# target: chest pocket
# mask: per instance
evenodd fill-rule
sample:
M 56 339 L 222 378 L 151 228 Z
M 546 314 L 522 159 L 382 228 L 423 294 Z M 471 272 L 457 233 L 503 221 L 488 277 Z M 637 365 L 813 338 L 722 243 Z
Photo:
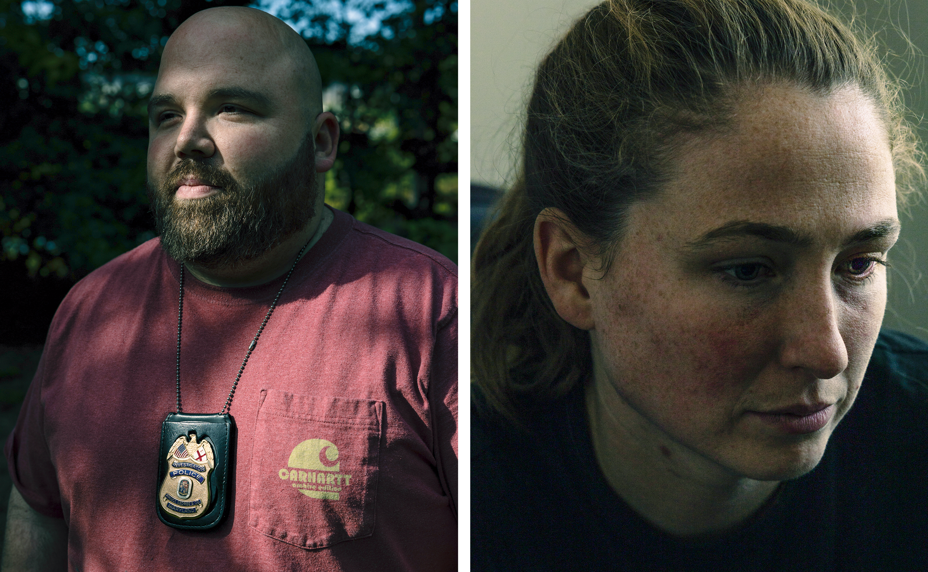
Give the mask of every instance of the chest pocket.
M 348 540 L 372 536 L 374 529 L 384 405 L 381 401 L 306 396 L 269 389 L 261 392 L 251 459 L 249 507 L 249 525 L 265 535 L 302 548 L 322 548 Z

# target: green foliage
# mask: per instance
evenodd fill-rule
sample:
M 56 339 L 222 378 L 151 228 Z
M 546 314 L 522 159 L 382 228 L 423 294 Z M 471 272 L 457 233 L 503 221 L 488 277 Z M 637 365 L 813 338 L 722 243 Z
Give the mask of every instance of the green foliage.
M 145 192 L 145 168 L 147 141 L 147 123 L 143 109 L 156 73 L 157 54 L 172 29 L 196 10 L 213 5 L 206 2 L 132 2 L 115 0 L 35 2 L 0 1 L 0 69 L 10 81 L 0 86 L 0 227 L 0 260 L 22 260 L 29 275 L 77 278 L 154 235 Z M 38 5 L 52 8 L 49 17 L 36 17 L 23 10 Z
M 154 236 L 145 189 L 147 130 L 145 108 L 155 77 L 160 53 L 172 30 L 197 10 L 220 5 L 244 5 L 247 1 L 103 0 L 29 2 L 0 0 L 0 73 L 11 81 L 0 82 L 0 260 L 21 260 L 30 275 L 76 278 Z M 312 12 L 303 35 L 312 36 L 321 21 L 335 30 L 310 41 L 325 81 L 332 85 L 326 98 L 342 121 L 343 135 L 338 162 L 327 178 L 327 200 L 364 221 L 428 245 L 455 259 L 456 249 L 456 107 L 456 5 L 446 0 L 410 2 L 401 13 L 387 13 L 377 35 L 350 41 L 351 26 L 340 17 Z M 308 14 L 314 2 L 293 2 L 293 17 Z M 381 1 L 363 5 L 370 15 L 386 7 Z M 37 5 L 52 7 L 49 17 L 32 14 Z
M 327 201 L 374 225 L 428 245 L 456 260 L 457 196 L 457 2 L 452 0 L 418 0 L 408 3 L 405 10 L 384 17 L 379 34 L 352 45 L 353 28 L 334 14 L 312 11 L 312 2 L 292 2 L 291 20 L 307 25 L 304 33 L 327 41 L 310 41 L 324 80 L 330 84 L 326 103 L 340 118 L 342 133 L 338 163 L 327 183 Z M 384 3 L 343 0 L 343 6 L 373 13 L 384 9 Z

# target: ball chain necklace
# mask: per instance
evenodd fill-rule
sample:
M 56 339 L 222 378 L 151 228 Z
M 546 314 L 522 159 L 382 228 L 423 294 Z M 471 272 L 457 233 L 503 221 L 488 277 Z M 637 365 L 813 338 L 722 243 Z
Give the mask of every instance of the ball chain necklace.
M 169 526 L 181 529 L 209 529 L 219 524 L 226 512 L 228 473 L 231 457 L 233 421 L 229 411 L 236 389 L 247 363 L 283 292 L 296 266 L 312 240 L 303 246 L 293 263 L 249 346 L 222 410 L 217 414 L 191 414 L 182 412 L 180 384 L 180 363 L 184 284 L 184 265 L 180 264 L 176 367 L 176 412 L 168 414 L 162 425 L 158 475 L 157 511 L 160 520 Z

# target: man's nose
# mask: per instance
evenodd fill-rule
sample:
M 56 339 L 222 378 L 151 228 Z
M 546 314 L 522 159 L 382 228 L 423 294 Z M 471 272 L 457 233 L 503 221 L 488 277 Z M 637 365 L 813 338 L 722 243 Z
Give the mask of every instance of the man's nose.
M 810 284 L 798 285 L 792 294 L 784 299 L 781 311 L 783 318 L 780 324 L 783 338 L 780 354 L 781 364 L 789 369 L 798 368 L 806 370 L 819 379 L 830 379 L 842 373 L 848 367 L 848 352 L 842 332 L 843 306 L 837 296 L 830 275 Z
M 210 157 L 214 154 L 216 149 L 214 140 L 208 130 L 205 119 L 197 114 L 189 114 L 184 119 L 175 144 L 175 155 L 179 158 L 201 159 Z

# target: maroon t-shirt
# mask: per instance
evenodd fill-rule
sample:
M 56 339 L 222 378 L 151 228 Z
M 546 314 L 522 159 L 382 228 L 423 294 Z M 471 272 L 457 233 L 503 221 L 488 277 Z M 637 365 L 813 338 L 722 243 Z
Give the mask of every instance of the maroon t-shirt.
M 176 530 L 161 523 L 156 514 L 160 428 L 167 413 L 175 409 L 175 358 L 179 266 L 164 254 L 156 238 L 109 263 L 77 284 L 62 303 L 50 328 L 42 360 L 6 449 L 13 482 L 30 506 L 42 514 L 64 518 L 69 534 L 70 570 L 411 570 L 438 571 L 456 568 L 457 401 L 457 281 L 455 265 L 430 249 L 374 229 L 336 211 L 332 225 L 298 264 L 239 382 L 230 411 L 237 427 L 227 517 L 217 528 L 206 531 Z M 218 413 L 222 407 L 249 345 L 283 279 L 256 288 L 224 289 L 203 284 L 186 272 L 180 380 L 184 413 Z

